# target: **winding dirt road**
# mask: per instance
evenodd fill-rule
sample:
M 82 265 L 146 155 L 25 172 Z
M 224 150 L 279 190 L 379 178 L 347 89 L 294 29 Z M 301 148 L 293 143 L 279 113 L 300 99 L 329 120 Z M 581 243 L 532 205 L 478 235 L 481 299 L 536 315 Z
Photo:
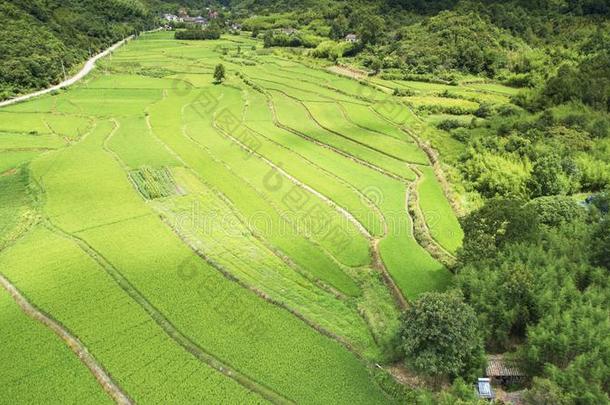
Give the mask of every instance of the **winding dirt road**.
M 80 80 L 93 70 L 97 61 L 111 53 L 133 38 L 135 37 L 131 35 L 113 45 L 102 52 L 92 57 L 88 60 L 80 71 L 70 78 L 65 80 L 58 84 L 48 88 L 24 95 L 0 102 L 0 107 L 11 105 L 20 102 L 46 94 L 64 87 L 67 87 L 79 81 Z

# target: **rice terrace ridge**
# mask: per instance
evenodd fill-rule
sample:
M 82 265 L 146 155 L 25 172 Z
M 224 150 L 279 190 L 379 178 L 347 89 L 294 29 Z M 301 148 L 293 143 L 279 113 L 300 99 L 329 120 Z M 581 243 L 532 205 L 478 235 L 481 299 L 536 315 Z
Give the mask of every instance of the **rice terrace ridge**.
M 11 34 L 21 33 L 20 46 L 30 46 L 30 63 L 21 74 L 0 63 L 0 193 L 0 404 L 133 403 L 463 404 L 502 403 L 602 404 L 607 402 L 610 370 L 608 268 L 610 153 L 609 87 L 604 80 L 610 51 L 593 40 L 610 41 L 606 5 L 548 9 L 531 10 L 531 24 L 556 24 L 556 33 L 580 20 L 579 51 L 565 48 L 571 63 L 542 75 L 557 46 L 540 31 L 526 35 L 506 27 L 499 17 L 528 8 L 517 1 L 513 12 L 493 0 L 493 16 L 477 2 L 348 2 L 317 0 L 296 6 L 279 1 L 175 2 L 133 0 L 89 7 L 73 0 L 63 5 L 24 1 L 2 4 Z M 62 32 L 73 10 L 81 10 L 98 30 Z M 486 375 L 487 358 L 511 366 L 511 376 Z M 483 56 L 459 42 L 478 34 Z M 410 41 L 418 37 L 429 49 L 429 59 Z M 435 39 L 453 37 L 459 54 Z M 81 52 L 86 41 L 96 41 L 98 51 Z M 596 93 L 574 87 L 587 80 Z M 36 54 L 46 45 L 49 58 Z

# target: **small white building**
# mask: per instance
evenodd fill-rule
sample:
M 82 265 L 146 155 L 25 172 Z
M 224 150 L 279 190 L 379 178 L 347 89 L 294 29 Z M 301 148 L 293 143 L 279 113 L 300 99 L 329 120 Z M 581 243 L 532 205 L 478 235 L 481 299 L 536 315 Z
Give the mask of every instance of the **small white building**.
M 282 33 L 289 36 L 297 34 L 299 31 L 293 28 L 281 28 L 280 31 Z
M 358 38 L 356 34 L 349 34 L 345 36 L 345 41 L 350 43 L 354 43 L 358 41 Z
M 195 24 L 202 25 L 206 25 L 208 24 L 208 20 L 205 18 L 201 16 L 196 16 L 193 21 Z
M 164 14 L 163 18 L 168 21 L 179 21 L 179 17 L 175 15 L 171 14 Z
M 494 399 L 494 394 L 493 390 L 491 386 L 491 382 L 489 378 L 479 378 L 476 387 L 476 391 L 479 397 L 480 398 L 490 400 L 490 401 Z

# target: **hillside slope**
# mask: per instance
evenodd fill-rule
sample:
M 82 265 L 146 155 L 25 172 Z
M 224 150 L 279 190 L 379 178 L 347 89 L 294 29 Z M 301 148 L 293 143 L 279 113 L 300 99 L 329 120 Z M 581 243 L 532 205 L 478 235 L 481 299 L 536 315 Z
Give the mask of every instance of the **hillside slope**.
M 10 1 L 0 0 L 0 85 L 0 99 L 7 98 L 60 81 L 66 72 L 84 60 L 90 55 L 131 34 L 152 27 L 153 21 L 146 7 L 137 0 L 67 0 L 32 1 L 20 0 Z

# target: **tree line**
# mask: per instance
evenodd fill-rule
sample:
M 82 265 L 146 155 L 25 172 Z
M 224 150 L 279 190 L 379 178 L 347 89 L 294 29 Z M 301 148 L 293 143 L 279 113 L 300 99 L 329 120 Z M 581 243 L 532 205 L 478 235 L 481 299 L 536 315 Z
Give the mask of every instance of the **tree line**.
M 154 27 L 155 21 L 145 5 L 137 0 L 120 1 L 116 0 L 93 1 L 89 0 L 69 0 L 65 1 L 53 0 L 42 1 L 16 0 L 0 0 L 0 52 L 3 56 L 0 60 L 0 99 L 7 98 L 59 82 L 74 67 L 91 55 L 132 34 Z

